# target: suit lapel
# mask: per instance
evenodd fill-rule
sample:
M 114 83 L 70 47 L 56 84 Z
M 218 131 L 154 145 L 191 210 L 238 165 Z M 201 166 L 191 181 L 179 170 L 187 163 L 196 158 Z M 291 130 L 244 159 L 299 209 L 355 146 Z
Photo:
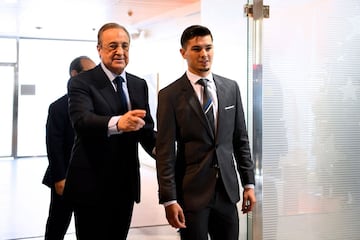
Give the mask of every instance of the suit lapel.
M 188 103 L 194 111 L 194 112 L 196 116 L 204 127 L 205 127 L 209 135 L 213 138 L 214 138 L 214 134 L 208 123 L 206 119 L 206 117 L 200 103 L 194 90 L 189 80 L 186 76 L 186 73 L 182 78 L 183 84 L 183 88 L 182 90 L 184 91 L 185 99 L 188 99 Z
M 113 86 L 103 70 L 102 69 L 100 65 L 98 65 L 96 70 L 95 73 L 95 77 L 96 83 L 94 83 L 96 87 L 97 87 L 99 92 L 103 97 L 110 107 L 113 112 L 116 113 L 118 112 L 121 106 L 120 105 L 120 100 Z
M 218 75 L 213 74 L 214 81 L 216 86 L 218 102 L 218 106 L 217 123 L 217 131 L 218 133 L 227 132 L 222 129 L 222 128 L 226 126 L 224 124 L 226 119 L 222 118 L 225 116 L 226 116 L 224 110 L 225 112 L 225 105 L 226 99 L 228 96 L 227 91 L 223 83 L 223 80 L 217 76 Z
M 137 82 L 131 74 L 126 73 L 127 85 L 128 92 L 129 96 L 129 100 L 132 106 L 132 107 L 136 107 L 133 105 L 136 105 L 136 98 L 134 99 L 133 100 L 132 96 L 138 96 L 140 94 L 135 86 L 136 86 L 136 82 Z

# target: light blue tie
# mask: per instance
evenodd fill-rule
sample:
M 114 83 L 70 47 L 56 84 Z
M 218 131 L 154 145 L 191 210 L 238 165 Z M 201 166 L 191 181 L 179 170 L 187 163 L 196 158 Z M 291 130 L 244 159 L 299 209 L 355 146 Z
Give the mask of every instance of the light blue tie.
M 212 130 L 213 130 L 213 133 L 215 133 L 215 123 L 213 109 L 213 102 L 209 92 L 207 86 L 208 79 L 200 79 L 196 82 L 199 84 L 203 86 L 203 109 L 208 121 L 209 125 L 210 125 Z

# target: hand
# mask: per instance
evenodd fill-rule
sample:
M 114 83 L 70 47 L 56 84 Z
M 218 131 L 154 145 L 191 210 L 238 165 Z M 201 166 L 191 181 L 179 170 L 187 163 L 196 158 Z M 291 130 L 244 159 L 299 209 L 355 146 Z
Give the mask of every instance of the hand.
M 65 183 L 66 179 L 62 179 L 64 180 L 61 180 L 57 182 L 55 182 L 55 190 L 58 195 L 62 196 L 63 194 L 64 189 L 65 185 Z
M 243 193 L 243 199 L 241 212 L 242 210 L 243 214 L 245 214 L 253 210 L 254 206 L 255 206 L 256 200 L 255 193 L 253 188 L 246 188 Z
M 117 124 L 117 129 L 125 132 L 136 131 L 140 129 L 145 125 L 145 121 L 143 120 L 144 116 L 145 118 L 146 112 L 145 110 L 135 109 L 137 110 L 133 110 L 129 111 L 123 115 L 122 115 Z
M 166 217 L 170 225 L 175 228 L 186 228 L 184 214 L 182 209 L 178 203 L 174 203 L 165 207 Z

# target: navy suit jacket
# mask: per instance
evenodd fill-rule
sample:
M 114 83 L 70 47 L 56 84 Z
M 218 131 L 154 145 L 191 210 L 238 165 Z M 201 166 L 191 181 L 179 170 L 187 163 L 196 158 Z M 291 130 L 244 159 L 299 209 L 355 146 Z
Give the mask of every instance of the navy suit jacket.
M 118 198 L 125 198 L 140 202 L 140 178 L 138 152 L 138 142 L 150 155 L 155 145 L 154 123 L 151 116 L 148 101 L 148 88 L 145 80 L 126 72 L 127 84 L 132 109 L 146 109 L 145 125 L 140 131 L 128 132 L 116 135 L 108 136 L 108 122 L 112 116 L 120 115 L 121 108 L 119 96 L 100 65 L 92 69 L 72 78 L 69 89 L 69 114 L 75 130 L 75 140 L 64 192 L 64 198 L 76 203 L 91 204 L 101 202 L 116 202 Z
M 206 206 L 215 192 L 217 170 L 213 167 L 213 160 L 217 159 L 221 177 L 230 200 L 236 204 L 240 199 L 237 171 L 243 184 L 255 184 L 254 175 L 254 165 L 251 157 L 248 138 L 239 88 L 236 82 L 214 74 L 213 75 L 217 90 L 218 103 L 217 133 L 215 137 L 207 122 L 199 101 L 189 80 L 185 73 L 181 78 L 159 91 L 157 117 L 158 125 L 156 151 L 157 155 L 157 167 L 160 199 L 160 203 L 176 200 L 187 210 L 197 210 Z
M 49 105 L 48 115 L 46 125 L 46 139 L 47 155 L 49 163 L 42 183 L 50 187 L 54 187 L 54 183 L 63 179 L 65 179 L 74 140 L 74 131 L 72 127 L 68 112 L 68 95 L 66 94 Z

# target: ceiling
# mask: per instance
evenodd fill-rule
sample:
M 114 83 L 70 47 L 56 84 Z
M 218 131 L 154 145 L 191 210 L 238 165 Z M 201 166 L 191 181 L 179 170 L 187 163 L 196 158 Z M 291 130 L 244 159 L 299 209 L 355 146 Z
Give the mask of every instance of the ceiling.
M 106 22 L 115 21 L 127 27 L 130 32 L 135 31 L 146 23 L 155 19 L 166 21 L 167 18 L 172 18 L 179 14 L 188 14 L 188 11 L 182 11 L 182 9 L 188 9 L 195 5 L 199 5 L 200 0 L 0 0 L 0 36 L 40 37 L 53 38 L 88 39 L 94 39 L 96 36 L 95 32 Z

